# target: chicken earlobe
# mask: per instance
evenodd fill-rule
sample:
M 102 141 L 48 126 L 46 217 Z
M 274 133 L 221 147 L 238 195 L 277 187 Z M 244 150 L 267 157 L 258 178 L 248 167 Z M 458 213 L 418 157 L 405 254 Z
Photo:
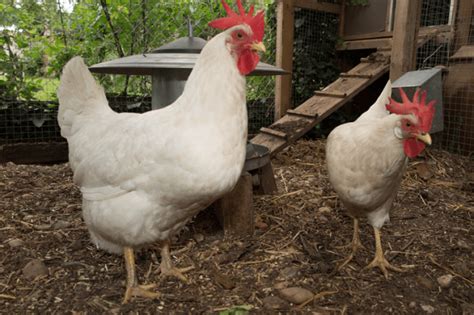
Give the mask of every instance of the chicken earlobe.
M 127 274 L 127 286 L 124 298 L 121 304 L 127 304 L 133 297 L 138 296 L 153 299 L 158 298 L 162 295 L 158 292 L 148 291 L 157 286 L 154 284 L 142 285 L 138 285 L 138 283 L 135 271 L 135 263 L 134 252 L 131 247 L 124 247 L 124 255 Z

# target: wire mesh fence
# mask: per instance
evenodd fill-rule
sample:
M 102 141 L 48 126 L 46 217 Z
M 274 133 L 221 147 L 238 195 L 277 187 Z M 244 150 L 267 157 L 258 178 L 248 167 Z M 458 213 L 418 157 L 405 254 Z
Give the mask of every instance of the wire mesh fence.
M 340 71 L 335 62 L 336 56 L 336 52 L 335 48 L 339 38 L 338 33 L 339 19 L 338 15 L 326 12 L 300 8 L 295 8 L 294 25 L 293 69 L 292 74 L 293 91 L 292 96 L 293 106 L 297 106 L 309 98 L 314 95 L 314 91 L 321 89 L 336 79 L 339 75 Z
M 56 121 L 57 105 L 55 94 L 60 72 L 65 62 L 75 55 L 82 55 L 89 65 L 125 56 L 147 52 L 188 34 L 188 20 L 192 23 L 194 36 L 209 39 L 218 32 L 206 26 L 208 22 L 225 14 L 218 0 L 187 1 L 139 0 L 135 1 L 75 0 L 54 1 L 17 1 L 9 6 L 0 5 L 5 14 L 0 26 L 2 32 L 0 58 L 3 64 L 0 74 L 0 145 L 8 143 L 62 141 Z M 426 42 L 417 52 L 417 69 L 423 69 L 444 65 L 448 69 L 444 83 L 445 129 L 439 137 L 442 147 L 458 153 L 471 154 L 474 148 L 474 98 L 473 77 L 474 69 L 472 51 L 474 40 L 472 12 L 460 13 L 466 0 L 423 0 L 420 26 L 445 26 L 446 30 Z M 338 35 L 339 15 L 301 8 L 295 8 L 292 103 L 295 107 L 312 96 L 314 91 L 322 88 L 337 78 L 339 72 L 335 47 L 339 39 Z M 144 112 L 151 109 L 151 76 L 99 75 L 99 80 L 106 90 L 111 107 L 117 111 Z M 271 125 L 274 115 L 274 77 L 249 77 L 247 91 L 249 119 L 249 135 L 255 134 L 261 127 Z M 244 5 L 255 4 L 256 9 L 266 9 L 265 44 L 268 50 L 261 60 L 271 64 L 275 64 L 276 36 L 276 4 L 274 0 L 246 0 Z M 325 2 L 340 3 L 336 0 Z
M 419 48 L 417 52 L 417 69 L 426 69 L 438 66 L 445 66 L 443 89 L 444 121 L 444 131 L 439 134 L 435 142 L 437 146 L 455 153 L 472 154 L 474 150 L 474 52 L 472 48 L 474 43 L 473 30 L 472 12 L 462 12 L 466 9 L 472 11 L 472 6 L 464 6 L 469 1 L 431 0 L 423 0 L 422 5 L 421 25 L 435 27 L 446 25 L 450 26 Z
M 130 1 L 120 0 L 116 1 L 94 0 L 79 1 L 71 0 L 37 2 L 17 1 L 7 5 L 0 4 L 2 10 L 10 16 L 0 23 L 2 33 L 0 59 L 7 66 L 0 73 L 0 145 L 23 142 L 39 142 L 62 141 L 56 120 L 57 102 L 55 91 L 59 82 L 59 73 L 66 62 L 74 55 L 81 55 L 89 65 L 122 57 L 151 51 L 180 37 L 188 36 L 188 21 L 192 25 L 193 35 L 208 40 L 219 32 L 206 25 L 210 21 L 226 14 L 217 0 L 181 1 L 148 0 Z M 117 111 L 145 112 L 151 109 L 151 76 L 98 75 L 99 80 L 104 87 L 111 107 Z M 253 133 L 273 121 L 274 95 L 274 77 L 249 77 L 247 92 L 249 115 L 249 134 Z M 249 0 L 244 2 L 246 6 L 255 5 L 256 10 L 266 9 L 266 24 L 265 43 L 268 52 L 262 56 L 262 61 L 273 64 L 275 60 L 275 44 L 276 22 L 274 1 L 269 0 Z

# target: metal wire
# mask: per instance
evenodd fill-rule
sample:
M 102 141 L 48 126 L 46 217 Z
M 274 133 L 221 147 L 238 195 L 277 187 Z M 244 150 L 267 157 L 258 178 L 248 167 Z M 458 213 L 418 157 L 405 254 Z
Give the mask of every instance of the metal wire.
M 208 40 L 219 32 L 210 28 L 208 22 L 224 15 L 220 2 L 215 0 L 183 1 L 145 0 L 129 1 L 127 5 L 112 5 L 108 2 L 100 0 L 89 1 L 74 1 L 85 14 L 96 15 L 93 28 L 83 24 L 82 17 L 57 10 L 55 14 L 60 14 L 68 32 L 62 35 L 65 39 L 77 38 L 92 38 L 91 42 L 85 43 L 68 52 L 72 56 L 63 56 L 64 52 L 53 52 L 45 57 L 49 60 L 57 60 L 62 58 L 64 63 L 71 57 L 78 54 L 84 56 L 89 65 L 125 56 L 147 52 L 181 37 L 188 35 L 188 21 L 191 20 L 193 35 Z M 59 129 L 56 121 L 57 111 L 57 101 L 40 102 L 35 100 L 29 101 L 1 98 L 0 103 L 0 145 L 14 143 L 64 141 L 60 136 Z M 110 107 L 119 112 L 144 112 L 150 110 L 151 76 L 99 75 L 98 77 L 108 96 Z M 273 120 L 274 98 L 274 77 L 249 77 L 248 82 L 247 94 L 249 118 L 249 133 L 254 134 L 262 127 L 270 124 Z M 256 10 L 266 9 L 266 23 L 265 44 L 268 52 L 261 58 L 263 62 L 275 64 L 275 44 L 276 28 L 275 5 L 271 0 L 246 0 L 245 7 L 254 4 Z M 102 31 L 97 34 L 90 34 L 98 29 Z M 21 58 L 22 51 L 18 49 L 18 58 Z M 15 29 L 9 30 L 15 37 Z M 54 30 L 58 35 L 63 31 Z M 104 4 L 108 7 L 105 11 Z
M 456 13 L 453 6 L 453 2 L 449 0 L 423 0 L 422 5 L 421 26 L 434 26 L 452 24 L 454 31 L 461 27 L 466 27 L 471 30 L 462 36 L 462 33 L 450 31 L 442 33 L 426 43 L 417 50 L 417 69 L 425 69 L 443 65 L 447 71 L 444 75 L 443 101 L 444 105 L 444 131 L 437 135 L 434 142 L 438 147 L 457 153 L 471 155 L 474 151 L 474 75 L 474 58 L 457 58 L 462 47 L 474 44 L 473 29 L 471 20 L 455 19 Z

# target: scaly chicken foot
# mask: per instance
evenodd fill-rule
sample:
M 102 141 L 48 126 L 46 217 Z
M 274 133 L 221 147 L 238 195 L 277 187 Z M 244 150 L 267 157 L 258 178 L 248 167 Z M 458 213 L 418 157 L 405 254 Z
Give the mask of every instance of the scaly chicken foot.
M 128 247 L 124 247 L 124 253 L 125 263 L 127 274 L 127 287 L 124 298 L 122 304 L 128 303 L 133 297 L 138 296 L 153 299 L 160 297 L 160 293 L 158 292 L 148 291 L 157 286 L 154 284 L 142 285 L 138 285 L 138 283 L 135 271 L 135 263 L 134 252 L 132 248 Z
M 365 248 L 362 244 L 360 240 L 359 225 L 359 221 L 357 218 L 353 218 L 353 225 L 354 223 L 353 230 L 353 238 L 351 243 L 347 245 L 339 247 L 339 248 L 343 248 L 350 247 L 352 248 L 351 254 L 335 269 L 339 270 L 350 262 L 354 257 L 359 248 Z
M 398 272 L 404 272 L 406 271 L 402 269 L 394 266 L 389 263 L 384 256 L 381 243 L 381 239 L 380 230 L 374 227 L 374 232 L 376 244 L 376 251 L 375 256 L 371 263 L 364 268 L 364 269 L 368 269 L 372 268 L 377 267 L 382 271 L 386 279 L 388 279 L 388 271 L 387 269 Z
M 161 275 L 166 276 L 172 276 L 176 277 L 185 283 L 187 283 L 187 278 L 182 274 L 194 269 L 194 266 L 184 268 L 180 268 L 174 267 L 171 260 L 170 249 L 170 241 L 166 239 L 163 243 L 161 250 L 161 262 L 160 267 Z

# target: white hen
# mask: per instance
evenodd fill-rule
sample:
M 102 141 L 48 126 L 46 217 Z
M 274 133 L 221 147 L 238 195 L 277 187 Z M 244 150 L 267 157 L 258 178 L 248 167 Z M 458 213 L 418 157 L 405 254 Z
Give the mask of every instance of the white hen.
M 161 272 L 185 279 L 180 270 L 172 266 L 169 251 L 169 238 L 180 230 L 193 216 L 234 187 L 241 173 L 245 158 L 247 131 L 247 121 L 245 75 L 254 69 L 259 59 L 257 50 L 263 50 L 263 12 L 246 15 L 238 0 L 240 15 L 234 14 L 224 2 L 229 17 L 219 19 L 209 23 L 213 27 L 226 30 L 210 40 L 203 49 L 180 97 L 172 104 L 162 109 L 141 114 L 113 112 L 109 107 L 103 89 L 96 82 L 81 59 L 77 56 L 68 62 L 64 69 L 58 94 L 60 104 L 58 118 L 62 136 L 68 139 L 70 165 L 74 173 L 74 182 L 80 186 L 83 198 L 83 216 L 93 241 L 98 247 L 113 253 L 124 253 L 127 271 L 127 288 L 123 302 L 128 301 L 132 296 L 157 297 L 158 293 L 149 291 L 150 286 L 139 286 L 136 281 L 133 248 L 157 241 L 163 241 Z
M 346 265 L 353 257 L 358 248 L 362 246 L 359 237 L 358 218 L 366 217 L 374 229 L 376 244 L 376 254 L 374 260 L 366 267 L 379 267 L 387 278 L 388 276 L 387 268 L 397 271 L 402 270 L 389 264 L 383 255 L 380 237 L 380 230 L 384 223 L 389 220 L 389 213 L 401 182 L 408 161 L 407 157 L 413 157 L 419 154 L 424 148 L 425 144 L 431 144 L 429 133 L 434 112 L 433 103 L 425 105 L 426 95 L 424 91 L 419 101 L 419 90 L 415 93 L 413 103 L 408 99 L 404 92 L 400 90 L 403 101 L 402 105 L 389 98 L 392 90 L 390 80 L 375 103 L 355 121 L 341 125 L 334 129 L 328 137 L 326 151 L 326 159 L 330 181 L 350 215 L 354 221 L 354 232 L 352 244 L 352 253 L 339 267 Z

